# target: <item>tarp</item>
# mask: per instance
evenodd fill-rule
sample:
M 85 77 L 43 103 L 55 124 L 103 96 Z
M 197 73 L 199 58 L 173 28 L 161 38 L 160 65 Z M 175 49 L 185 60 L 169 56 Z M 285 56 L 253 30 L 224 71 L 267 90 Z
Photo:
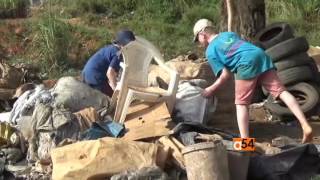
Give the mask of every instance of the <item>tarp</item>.
M 87 85 L 77 80 L 73 77 L 62 77 L 64 78 L 60 78 L 54 88 L 52 89 L 51 90 L 54 96 L 54 101 L 53 106 L 58 107 L 62 107 L 68 109 L 72 112 L 76 112 L 81 110 L 85 108 L 92 107 L 98 110 L 105 107 L 109 107 L 110 105 L 110 98 L 99 91 L 94 89 L 93 89 Z
M 43 102 L 47 103 L 51 101 L 52 99 L 51 93 L 47 90 L 45 90 L 43 86 L 40 85 L 35 88 L 36 89 L 26 91 L 20 96 L 14 104 L 13 109 L 12 108 L 10 119 L 9 119 L 11 123 L 16 124 L 21 116 L 28 116 L 32 115 L 35 105 L 38 102 Z
M 266 155 L 257 156 L 251 157 L 249 165 L 249 172 L 248 179 L 269 180 L 308 180 L 315 174 L 319 173 L 320 169 L 320 157 L 316 147 L 312 144 L 305 144 L 285 150 L 278 154 L 270 156 Z

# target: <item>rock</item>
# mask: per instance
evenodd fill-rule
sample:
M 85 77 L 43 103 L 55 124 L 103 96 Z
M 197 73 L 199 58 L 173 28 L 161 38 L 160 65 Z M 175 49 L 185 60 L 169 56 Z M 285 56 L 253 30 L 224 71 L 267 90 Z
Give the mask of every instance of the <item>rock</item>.
M 251 120 L 258 121 L 262 122 L 260 121 L 268 121 L 272 120 L 272 116 L 264 106 L 264 103 L 254 103 L 256 104 L 251 104 L 249 107 L 249 119 Z
M 281 149 L 277 147 L 273 147 L 270 143 L 260 143 L 256 142 L 255 144 L 256 150 L 257 152 L 267 155 L 273 155 L 277 154 L 281 152 Z
M 291 138 L 286 136 L 282 136 L 272 139 L 272 145 L 277 147 L 281 147 L 289 145 L 294 145 L 298 144 L 298 142 Z
M 199 58 L 197 54 L 193 53 L 187 55 L 187 59 L 192 60 L 197 60 Z
M 126 171 L 116 175 L 111 176 L 111 180 L 126 180 L 130 179 L 135 180 L 144 180 L 148 179 L 159 180 L 169 180 L 168 176 L 159 168 L 157 167 L 145 167 L 141 169 L 136 171 Z

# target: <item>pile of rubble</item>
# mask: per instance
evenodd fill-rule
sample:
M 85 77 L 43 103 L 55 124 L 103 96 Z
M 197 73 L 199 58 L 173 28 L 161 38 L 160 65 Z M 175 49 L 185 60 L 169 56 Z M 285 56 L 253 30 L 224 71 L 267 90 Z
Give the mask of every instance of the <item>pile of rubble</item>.
M 165 63 L 178 72 L 181 77 L 177 92 L 175 110 L 170 114 L 166 104 L 162 102 L 155 103 L 135 102 L 130 106 L 124 124 L 114 121 L 113 115 L 114 109 L 111 99 L 98 91 L 93 89 L 72 77 L 64 77 L 55 82 L 50 82 L 50 87 L 42 84 L 26 84 L 14 91 L 15 86 L 10 86 L 15 93 L 16 100 L 10 112 L 0 114 L 0 173 L 4 179 L 104 179 L 109 178 L 113 180 L 134 179 L 157 179 L 161 180 L 172 179 L 248 179 L 291 177 L 298 179 L 309 177 L 319 171 L 319 154 L 314 145 L 300 145 L 292 139 L 286 137 L 274 140 L 272 144 L 255 142 L 256 151 L 252 152 L 237 151 L 232 140 L 239 135 L 217 128 L 209 127 L 211 117 L 216 116 L 220 105 L 217 99 L 228 98 L 217 95 L 210 100 L 201 97 L 201 90 L 214 80 L 209 64 L 204 60 L 187 56 Z M 153 85 L 166 86 L 168 82 L 161 72 L 155 66 L 150 68 L 149 78 Z M 279 160 L 283 161 L 282 165 L 277 164 Z M 227 100 L 232 104 L 234 100 Z M 300 169 L 302 163 L 305 168 Z

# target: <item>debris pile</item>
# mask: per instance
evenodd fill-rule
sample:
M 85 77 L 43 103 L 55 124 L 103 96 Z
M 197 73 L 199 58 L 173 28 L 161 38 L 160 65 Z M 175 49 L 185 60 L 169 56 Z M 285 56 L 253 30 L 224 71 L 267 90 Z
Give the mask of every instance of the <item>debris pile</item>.
M 64 77 L 47 85 L 30 83 L 19 86 L 25 81 L 20 81 L 10 88 L 15 91 L 16 100 L 10 112 L 0 113 L 0 175 L 5 179 L 13 178 L 20 179 L 110 179 L 114 180 L 129 179 L 157 179 L 161 180 L 174 179 L 238 179 L 277 179 L 281 178 L 298 179 L 306 179 L 319 172 L 320 164 L 320 155 L 314 144 L 301 145 L 288 137 L 281 137 L 274 139 L 272 143 L 260 142 L 255 142 L 255 151 L 249 152 L 239 149 L 233 141 L 239 135 L 212 126 L 212 117 L 222 117 L 217 114 L 226 103 L 234 103 L 229 94 L 218 93 L 211 99 L 202 98 L 201 92 L 214 78 L 207 62 L 201 59 L 189 59 L 185 62 L 180 59 L 195 58 L 193 54 L 164 63 L 169 67 L 180 74 L 180 79 L 174 92 L 174 106 L 172 112 L 168 106 L 168 99 L 158 99 L 154 102 L 142 101 L 137 98 L 132 101 L 128 109 L 123 110 L 119 114 L 125 113 L 124 121 L 120 122 L 121 117 L 116 117 L 116 113 L 120 107 L 122 98 L 128 95 L 122 91 L 116 92 L 114 97 L 110 98 L 73 77 Z M 149 71 L 151 84 L 157 87 L 169 88 L 171 79 L 165 76 L 163 72 L 154 72 L 159 68 L 152 65 Z M 129 82 L 120 87 L 130 90 Z M 190 66 L 189 70 L 185 65 Z M 280 159 L 281 164 L 277 164 Z

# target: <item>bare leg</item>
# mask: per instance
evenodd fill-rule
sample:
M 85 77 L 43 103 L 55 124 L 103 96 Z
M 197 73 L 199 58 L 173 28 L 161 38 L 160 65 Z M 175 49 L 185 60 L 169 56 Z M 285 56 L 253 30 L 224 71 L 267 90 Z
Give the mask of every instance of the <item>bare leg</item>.
M 249 136 L 249 117 L 248 106 L 246 105 L 241 105 L 237 104 L 236 106 L 237 116 L 237 120 L 240 133 L 241 137 L 242 138 L 248 138 Z
M 295 98 L 287 91 L 283 91 L 280 95 L 279 97 L 287 106 L 292 112 L 298 120 L 299 121 L 303 131 L 303 136 L 302 143 L 306 143 L 312 141 L 313 136 L 312 133 L 312 129 L 308 122 L 307 122 L 306 118 L 299 105 Z

